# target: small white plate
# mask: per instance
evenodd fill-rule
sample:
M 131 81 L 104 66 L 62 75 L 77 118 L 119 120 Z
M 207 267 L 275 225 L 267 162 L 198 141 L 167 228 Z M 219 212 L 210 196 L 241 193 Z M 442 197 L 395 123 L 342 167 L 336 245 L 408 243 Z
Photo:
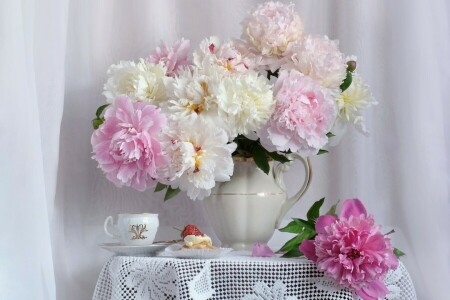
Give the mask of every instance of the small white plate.
M 183 245 L 181 244 L 174 244 L 167 247 L 164 252 L 160 253 L 160 256 L 165 256 L 181 258 L 207 259 L 218 258 L 223 256 L 234 250 L 231 248 L 205 249 L 181 249 Z
M 142 246 L 132 246 L 124 245 L 120 243 L 105 243 L 98 245 L 102 248 L 118 255 L 131 256 L 155 256 L 158 252 L 163 250 L 171 244 L 165 243 L 160 243 Z

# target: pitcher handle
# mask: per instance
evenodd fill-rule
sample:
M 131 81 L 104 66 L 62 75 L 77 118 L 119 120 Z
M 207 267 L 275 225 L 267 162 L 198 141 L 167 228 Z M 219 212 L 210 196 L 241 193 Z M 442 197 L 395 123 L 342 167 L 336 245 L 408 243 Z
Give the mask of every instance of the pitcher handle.
M 284 204 L 283 204 L 275 225 L 277 229 L 278 228 L 283 218 L 288 211 L 293 205 L 297 203 L 307 190 L 309 188 L 312 176 L 312 171 L 310 162 L 309 157 L 305 158 L 297 153 L 292 153 L 288 155 L 294 159 L 297 159 L 303 164 L 305 172 L 305 178 L 302 186 L 298 192 L 293 196 L 286 200 Z M 285 167 L 285 165 L 281 163 L 273 169 L 273 174 L 276 181 L 279 186 L 283 189 L 286 189 L 282 183 L 282 177 L 283 173 L 287 171 L 290 167 Z

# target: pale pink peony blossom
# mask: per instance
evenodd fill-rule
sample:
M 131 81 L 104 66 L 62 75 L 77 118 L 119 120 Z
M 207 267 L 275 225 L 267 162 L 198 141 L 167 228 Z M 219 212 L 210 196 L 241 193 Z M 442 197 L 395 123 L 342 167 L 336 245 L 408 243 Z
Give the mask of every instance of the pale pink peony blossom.
M 318 269 L 330 277 L 337 283 L 353 290 L 364 300 L 374 300 L 385 297 L 388 291 L 383 281 L 389 269 L 396 269 L 398 265 L 398 260 L 394 254 L 389 238 L 380 232 L 380 226 L 375 225 L 373 216 L 367 214 L 366 210 L 359 199 L 348 199 L 343 204 L 339 218 L 330 215 L 320 216 L 315 224 L 317 235 L 314 240 L 304 240 L 298 249 L 308 258 L 316 262 Z
M 103 124 L 94 132 L 91 138 L 91 142 L 93 147 L 93 159 L 97 160 L 100 167 L 106 175 L 107 178 L 118 186 L 129 186 L 141 191 L 153 186 L 157 177 L 156 170 L 166 164 L 166 160 L 161 151 L 161 145 L 158 139 L 162 127 L 166 121 L 165 117 L 156 106 L 140 102 L 134 102 L 126 96 L 119 96 L 111 107 L 107 108 L 104 116 L 105 120 Z
M 253 244 L 252 251 L 252 256 L 255 257 L 270 257 L 274 256 L 274 253 L 272 249 L 267 245 L 263 243 L 262 243 L 257 242 Z
M 294 10 L 294 4 L 286 5 L 280 2 L 267 2 L 258 6 L 257 10 L 250 15 L 242 22 L 243 28 L 242 38 L 248 43 L 250 49 L 260 56 L 259 64 L 264 68 L 268 68 L 274 71 L 279 68 L 292 45 L 300 41 L 303 35 L 303 23 L 300 17 Z
M 330 40 L 327 36 L 321 36 L 309 35 L 300 43 L 291 49 L 292 53 L 289 62 L 282 66 L 283 69 L 295 69 L 319 82 L 322 86 L 330 88 L 339 88 L 346 76 L 346 70 L 347 68 L 346 59 L 343 53 L 339 50 L 337 41 Z
M 163 41 L 160 46 L 157 47 L 153 53 L 148 56 L 147 61 L 150 63 L 157 64 L 161 62 L 166 66 L 167 70 L 166 76 L 174 76 L 178 74 L 180 70 L 189 66 L 192 64 L 189 60 L 188 57 L 190 45 L 190 40 L 181 39 L 181 40 L 176 41 L 172 47 L 170 47 Z
M 337 108 L 333 96 L 329 90 L 322 87 L 310 78 L 305 76 L 296 70 L 288 71 L 282 71 L 274 87 L 274 92 L 276 100 L 275 108 L 274 112 L 268 122 L 258 134 L 264 146 L 268 149 L 273 149 L 273 145 L 279 151 L 286 151 L 299 152 L 304 155 L 314 155 L 327 143 L 328 139 L 327 134 L 332 127 L 337 115 Z
M 219 67 L 224 75 L 231 74 L 241 74 L 254 69 L 254 54 L 250 53 L 243 43 L 238 40 L 233 40 L 222 43 L 219 38 L 214 36 L 209 37 L 200 42 L 199 50 L 195 51 L 193 55 L 194 59 L 194 64 L 200 69 L 207 70 L 212 65 Z

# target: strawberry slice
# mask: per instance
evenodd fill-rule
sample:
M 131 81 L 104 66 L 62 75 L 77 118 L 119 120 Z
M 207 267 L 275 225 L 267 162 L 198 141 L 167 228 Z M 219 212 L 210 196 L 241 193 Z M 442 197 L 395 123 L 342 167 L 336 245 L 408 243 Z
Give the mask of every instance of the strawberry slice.
M 205 235 L 197 228 L 197 226 L 190 224 L 189 224 L 185 226 L 181 234 L 181 237 L 184 238 L 188 235 L 201 236 Z

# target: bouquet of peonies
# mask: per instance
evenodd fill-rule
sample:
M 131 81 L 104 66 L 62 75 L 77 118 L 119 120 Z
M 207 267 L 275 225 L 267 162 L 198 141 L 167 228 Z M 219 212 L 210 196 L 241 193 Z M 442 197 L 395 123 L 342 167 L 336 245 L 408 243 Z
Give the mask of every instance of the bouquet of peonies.
M 398 257 L 405 254 L 401 251 L 392 247 L 388 237 L 393 231 L 385 234 L 381 234 L 381 226 L 375 224 L 374 216 L 368 214 L 360 199 L 349 199 L 343 202 L 339 215 L 335 214 L 337 205 L 332 206 L 330 210 L 324 215 L 319 215 L 320 208 L 324 202 L 324 198 L 313 204 L 307 213 L 307 220 L 295 218 L 286 226 L 279 231 L 294 233 L 297 235 L 291 239 L 281 248 L 279 252 L 285 252 L 284 257 L 294 257 L 302 255 L 315 262 L 318 269 L 333 280 L 336 284 L 349 288 L 364 300 L 374 300 L 385 297 L 388 291 L 383 281 L 388 271 L 396 269 L 398 265 Z M 269 250 L 260 250 L 264 247 L 259 245 L 252 251 L 262 257 L 261 253 L 268 254 Z
M 289 161 L 289 153 L 298 152 L 303 155 L 313 155 L 327 152 L 323 149 L 334 135 L 340 135 L 348 123 L 365 132 L 361 110 L 376 103 L 356 70 L 356 59 L 347 57 L 339 51 L 338 43 L 325 36 L 309 35 L 304 32 L 301 18 L 294 10 L 294 6 L 275 2 L 268 2 L 261 5 L 242 22 L 243 29 L 242 38 L 222 42 L 217 36 L 204 39 L 189 58 L 189 40 L 182 39 L 170 46 L 164 43 L 146 58 L 135 61 L 122 61 L 110 67 L 103 94 L 108 103 L 98 108 L 93 124 L 95 130 L 92 136 L 93 156 L 108 179 L 118 186 L 129 186 L 141 191 L 156 185 L 156 191 L 166 190 L 166 200 L 182 189 L 192 199 L 201 199 L 209 195 L 216 182 L 228 181 L 233 173 L 233 156 L 252 158 L 265 173 L 269 172 L 268 159 L 284 163 Z

